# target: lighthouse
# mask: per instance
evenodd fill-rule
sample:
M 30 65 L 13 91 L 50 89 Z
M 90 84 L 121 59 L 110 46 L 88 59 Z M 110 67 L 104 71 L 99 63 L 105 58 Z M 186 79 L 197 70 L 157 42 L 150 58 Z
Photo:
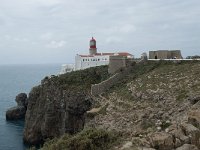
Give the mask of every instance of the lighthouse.
M 97 53 L 96 42 L 96 40 L 92 37 L 89 42 L 89 54 L 83 55 L 81 54 L 77 54 L 75 57 L 75 66 L 74 70 L 80 70 L 92 67 L 100 66 L 104 65 L 108 65 L 110 61 L 110 56 L 117 56 L 121 58 L 122 56 L 123 60 L 122 58 L 123 61 L 125 59 L 123 58 L 132 57 L 134 56 L 126 52 L 108 53 L 109 52 L 103 53 Z M 116 63 L 113 65 L 118 66 L 118 64 Z
M 91 38 L 89 45 L 90 43 L 89 53 L 90 55 L 94 55 L 97 54 L 96 41 L 92 36 L 92 40 Z

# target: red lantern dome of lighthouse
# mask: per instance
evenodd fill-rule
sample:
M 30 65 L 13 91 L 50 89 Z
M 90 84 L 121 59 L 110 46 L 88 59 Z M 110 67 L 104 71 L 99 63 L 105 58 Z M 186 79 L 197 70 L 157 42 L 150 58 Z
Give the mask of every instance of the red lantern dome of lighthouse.
M 92 36 L 92 40 L 91 38 L 90 43 L 89 54 L 92 55 L 96 55 L 97 54 L 96 41 Z
M 90 48 L 95 49 L 96 49 L 96 41 L 92 36 L 92 39 L 90 41 Z

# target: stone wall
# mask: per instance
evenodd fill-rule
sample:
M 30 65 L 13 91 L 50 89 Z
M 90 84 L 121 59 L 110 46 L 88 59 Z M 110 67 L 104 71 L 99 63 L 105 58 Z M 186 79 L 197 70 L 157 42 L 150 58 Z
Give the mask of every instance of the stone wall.
M 149 51 L 149 59 L 174 59 L 172 58 L 182 59 L 181 51 L 179 50 L 160 50 L 156 51 Z
M 122 67 L 126 67 L 126 58 L 122 56 L 110 56 L 109 61 L 109 65 L 108 72 L 111 74 L 115 73 L 121 69 Z
M 174 58 L 176 57 L 178 59 L 182 59 L 183 58 L 181 54 L 181 51 L 179 50 L 174 50 L 172 51 L 171 52 L 171 57 Z
M 109 61 L 109 65 L 108 72 L 111 74 L 113 74 L 120 71 L 121 69 L 125 67 L 129 67 L 132 63 L 134 61 L 133 58 L 127 58 L 126 56 L 122 56 L 116 55 L 118 56 L 110 56 Z
M 95 84 L 91 85 L 91 94 L 93 95 L 97 95 L 101 94 L 105 92 L 109 89 L 114 85 L 128 74 L 134 67 L 135 66 L 128 66 L 130 67 L 122 68 L 121 71 L 115 74 L 108 79 L 98 84 Z

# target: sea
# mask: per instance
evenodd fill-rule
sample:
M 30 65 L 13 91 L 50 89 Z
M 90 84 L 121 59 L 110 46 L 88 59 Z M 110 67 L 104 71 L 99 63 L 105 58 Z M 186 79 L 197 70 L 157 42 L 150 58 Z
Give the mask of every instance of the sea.
M 32 88 L 33 87 L 40 84 L 40 82 L 45 76 L 56 75 L 58 74 L 61 68 L 61 64 L 43 64 L 31 65 L 25 64 L 27 65 L 0 65 L 0 150 L 25 150 L 29 147 L 23 144 L 23 136 L 24 120 L 16 121 L 6 121 L 6 116 L 5 118 L 6 111 L 7 109 L 17 105 L 15 101 L 15 99 L 16 95 L 23 92 L 28 94 Z

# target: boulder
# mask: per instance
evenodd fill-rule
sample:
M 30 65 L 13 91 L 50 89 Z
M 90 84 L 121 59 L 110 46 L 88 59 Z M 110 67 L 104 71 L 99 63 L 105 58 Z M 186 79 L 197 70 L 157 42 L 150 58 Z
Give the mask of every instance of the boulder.
M 157 149 L 162 150 L 166 150 L 173 149 L 174 147 L 174 142 L 173 142 L 174 140 L 172 135 L 164 132 L 156 132 L 149 136 L 149 139 L 151 147 Z
M 22 106 L 27 107 L 28 102 L 27 101 L 27 94 L 25 93 L 21 93 L 17 95 L 15 101 L 16 101 L 18 106 Z
M 153 148 L 140 147 L 139 146 L 138 150 L 157 150 Z
M 190 124 L 183 123 L 185 124 L 181 124 L 181 127 L 183 131 L 186 135 L 187 136 L 190 138 L 190 143 L 194 145 L 195 145 L 200 148 L 200 130 L 192 125 Z
M 191 110 L 188 114 L 188 122 L 196 127 L 200 129 L 200 110 L 198 109 L 196 110 Z
M 28 103 L 27 96 L 27 94 L 23 93 L 21 93 L 17 95 L 15 101 L 17 102 L 17 106 L 11 108 L 6 111 L 6 120 L 13 120 L 24 119 L 25 117 L 26 112 Z
M 197 96 L 193 97 L 189 97 L 188 99 L 191 104 L 196 104 L 199 100 L 200 102 L 200 96 Z
M 155 150 L 157 149 L 145 147 L 139 147 L 136 149 L 141 150 Z
M 189 137 L 185 135 L 185 134 L 180 126 L 181 125 L 176 124 L 172 124 L 168 129 L 168 133 L 172 135 L 175 139 L 174 138 L 175 142 L 174 142 L 175 144 L 175 148 L 181 146 L 182 144 L 186 144 L 190 143 L 190 141 Z
M 22 106 L 15 106 L 17 107 L 13 107 L 7 110 L 6 113 L 6 120 L 13 120 L 24 119 L 25 118 L 26 108 Z
M 189 144 L 185 144 L 180 147 L 175 150 L 200 150 L 194 145 Z

